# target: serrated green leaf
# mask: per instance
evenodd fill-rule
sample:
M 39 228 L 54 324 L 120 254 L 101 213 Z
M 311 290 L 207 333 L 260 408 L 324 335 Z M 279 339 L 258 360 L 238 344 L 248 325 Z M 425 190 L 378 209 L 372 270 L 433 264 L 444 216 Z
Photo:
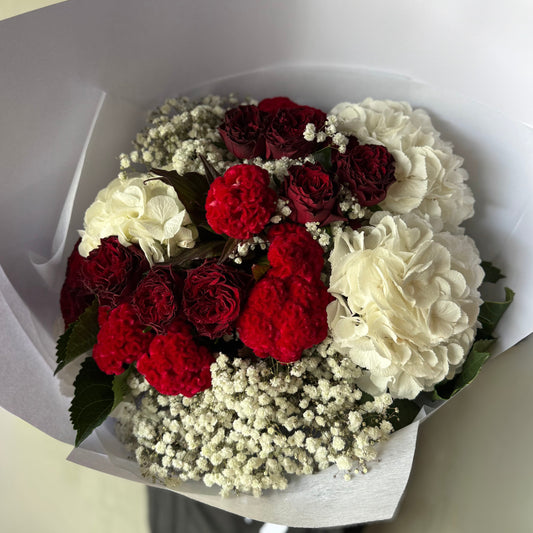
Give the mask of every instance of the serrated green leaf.
M 64 334 L 59 337 L 56 346 L 56 357 L 57 367 L 54 374 L 56 374 L 66 365 L 81 355 L 91 350 L 96 342 L 99 329 L 98 320 L 98 303 L 96 299 L 80 316 L 77 321 L 69 325 Z
M 151 169 L 152 173 L 162 178 L 174 188 L 180 200 L 183 204 L 194 224 L 199 225 L 206 222 L 205 207 L 205 203 L 209 186 L 208 178 L 198 173 L 187 173 L 183 176 L 174 171 L 170 171 L 159 169 Z
M 514 292 L 506 286 L 505 291 L 505 301 L 501 302 L 485 302 L 481 305 L 478 319 L 482 326 L 481 330 L 478 333 L 478 338 L 491 339 L 494 331 L 499 321 L 513 300 L 514 296 Z
M 441 383 L 436 386 L 433 395 L 433 400 L 446 400 L 450 398 L 470 383 L 477 376 L 483 365 L 490 357 L 489 347 L 494 343 L 495 339 L 483 339 L 475 342 L 472 347 L 463 365 L 462 371 L 452 379 Z
M 416 417 L 420 410 L 420 407 L 413 401 L 405 399 L 395 399 L 389 408 L 389 410 L 394 410 L 392 415 L 388 419 L 396 431 L 410 424 Z
M 113 408 L 114 402 L 113 381 L 114 377 L 106 374 L 100 370 L 92 357 L 88 357 L 83 363 L 79 373 L 74 383 L 75 392 L 70 409 L 70 419 L 74 428 L 77 432 L 75 444 L 76 447 L 91 434 L 94 429 L 103 423 Z
M 505 278 L 500 269 L 496 267 L 490 262 L 482 261 L 481 266 L 485 273 L 484 282 L 495 283 L 499 281 L 500 279 Z
M 101 371 L 92 357 L 88 357 L 82 364 L 81 369 L 74 383 L 75 392 L 70 409 L 70 418 L 74 428 L 77 432 L 75 444 L 76 447 L 91 434 L 94 429 L 102 424 L 113 410 L 122 400 L 129 390 L 127 383 L 128 378 L 131 373 L 133 364 L 124 372 L 118 376 L 108 375 Z

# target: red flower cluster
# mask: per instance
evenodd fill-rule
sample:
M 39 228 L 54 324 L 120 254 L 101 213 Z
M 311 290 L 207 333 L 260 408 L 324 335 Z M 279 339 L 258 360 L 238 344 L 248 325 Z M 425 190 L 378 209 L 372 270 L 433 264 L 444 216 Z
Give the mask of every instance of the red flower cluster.
M 333 156 L 333 161 L 336 166 L 336 173 L 340 181 L 346 184 L 357 197 L 360 206 L 370 206 L 375 205 L 384 200 L 389 186 L 395 181 L 395 169 L 393 157 L 384 146 L 376 145 L 360 145 L 355 137 L 351 137 L 346 152 L 342 154 L 335 152 Z
M 196 343 L 193 337 L 190 327 L 183 321 L 179 319 L 171 324 L 166 335 L 156 336 L 150 344 L 149 353 L 145 353 L 139 360 L 137 364 L 138 371 L 145 376 L 148 382 L 161 394 L 172 395 L 180 394 L 190 397 L 210 387 L 211 383 L 210 365 L 214 362 L 214 358 L 207 348 Z
M 93 358 L 101 370 L 107 374 L 120 374 L 125 371 L 127 366 L 137 360 L 146 353 L 153 337 L 151 333 L 145 333 L 134 309 L 130 304 L 122 304 L 112 310 L 104 306 L 99 307 L 99 314 L 98 319 L 100 328 L 97 338 L 97 342 L 93 349 Z
M 303 227 L 292 224 L 283 224 L 273 228 L 268 234 L 271 241 L 268 257 L 272 267 L 251 291 L 246 306 L 237 323 L 237 329 L 243 343 L 254 350 L 255 354 L 260 357 L 272 357 L 284 363 L 289 363 L 300 359 L 303 350 L 319 343 L 326 337 L 328 329 L 326 307 L 333 299 L 320 279 L 323 263 L 322 250 Z
M 252 277 L 241 271 L 212 261 L 209 261 L 196 268 L 188 270 L 185 281 L 183 297 L 183 310 L 189 321 L 193 324 L 200 335 L 215 339 L 231 333 L 234 325 L 240 313 L 242 303 L 246 296 L 246 289 Z
M 223 124 L 219 127 L 219 132 L 229 151 L 239 158 L 248 159 L 255 157 L 263 157 L 277 159 L 284 157 L 296 158 L 305 156 L 317 150 L 320 145 L 313 141 L 307 141 L 302 137 L 307 123 L 313 123 L 318 131 L 325 124 L 326 114 L 318 109 L 307 106 L 301 106 L 289 99 L 284 97 L 262 100 L 257 106 L 240 106 L 227 112 Z
M 227 235 L 236 239 L 247 239 L 261 231 L 269 221 L 274 212 L 277 196 L 275 191 L 269 187 L 270 181 L 268 172 L 254 165 L 237 165 L 228 169 L 224 175 L 216 178 L 209 189 L 206 202 L 206 214 L 207 222 L 216 233 Z

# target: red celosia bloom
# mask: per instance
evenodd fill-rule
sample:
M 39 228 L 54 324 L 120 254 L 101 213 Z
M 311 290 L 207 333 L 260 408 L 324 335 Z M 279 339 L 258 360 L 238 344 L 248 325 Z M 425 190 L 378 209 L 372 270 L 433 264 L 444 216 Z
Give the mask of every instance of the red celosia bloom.
M 112 310 L 107 307 L 100 307 L 98 319 L 100 328 L 97 338 L 97 342 L 93 349 L 93 357 L 99 368 L 107 374 L 121 374 L 127 365 L 137 360 L 146 353 L 153 337 L 152 333 L 143 333 L 143 326 L 139 321 L 133 307 L 129 304 L 123 304 Z
M 224 175 L 215 179 L 208 192 L 206 203 L 206 215 L 208 223 L 216 233 L 225 234 L 236 239 L 247 239 L 260 232 L 269 221 L 274 212 L 277 196 L 274 190 L 269 187 L 270 180 L 268 172 L 255 165 L 236 165 L 227 170 Z
M 281 109 L 290 109 L 300 107 L 297 103 L 286 97 L 275 97 L 261 100 L 258 105 L 259 110 L 269 113 L 274 114 Z
M 171 324 L 166 335 L 159 335 L 154 338 L 150 345 L 148 353 L 141 357 L 137 364 L 137 369 L 159 393 L 167 395 L 175 395 L 180 394 L 190 397 L 210 387 L 211 383 L 210 365 L 214 362 L 214 358 L 207 348 L 196 343 L 192 335 L 190 328 L 184 321 L 178 319 Z
M 246 306 L 237 323 L 237 330 L 243 343 L 254 351 L 257 356 L 262 357 L 270 356 L 286 364 L 299 360 L 303 350 L 319 343 L 326 337 L 328 329 L 326 307 L 333 300 L 323 283 L 318 280 L 307 280 L 299 276 L 281 278 L 276 275 L 275 269 L 270 269 L 251 291 Z
M 297 275 L 308 280 L 318 280 L 323 266 L 323 250 L 304 227 L 296 224 L 286 223 L 273 226 L 268 233 L 268 238 L 271 243 L 267 255 L 270 264 L 275 271 L 275 276 L 284 277 Z

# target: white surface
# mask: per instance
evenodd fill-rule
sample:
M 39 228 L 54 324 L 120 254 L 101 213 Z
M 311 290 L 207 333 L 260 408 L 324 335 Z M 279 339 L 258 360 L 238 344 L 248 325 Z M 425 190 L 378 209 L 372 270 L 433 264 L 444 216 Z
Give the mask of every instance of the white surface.
M 64 406 L 65 401 L 51 375 L 49 346 L 52 338 L 41 333 L 51 330 L 57 313 L 57 274 L 49 287 L 40 282 L 28 257 L 28 249 L 45 258 L 53 256 L 53 239 L 58 219 L 102 94 L 107 93 L 105 104 L 113 102 L 101 127 L 96 126 L 80 186 L 80 193 L 74 204 L 72 228 L 79 227 L 83 209 L 100 184 L 110 181 L 116 169 L 116 154 L 124 149 L 140 121 L 139 110 L 214 78 L 275 65 L 287 65 L 276 79 L 272 69 L 248 76 L 248 87 L 232 86 L 259 95 L 283 93 L 323 107 L 345 99 L 358 99 L 367 96 L 402 98 L 427 107 L 436 117 L 436 124 L 466 158 L 481 208 L 478 218 L 479 243 L 487 259 L 500 259 L 512 287 L 520 290 L 518 300 L 502 329 L 509 335 L 504 347 L 531 331 L 531 241 L 528 230 L 532 218 L 531 130 L 467 99 L 452 97 L 454 90 L 517 119 L 533 124 L 533 109 L 529 101 L 533 74 L 528 62 L 532 39 L 527 23 L 533 12 L 533 4 L 515 1 L 505 5 L 494 1 L 394 2 L 333 1 L 326 3 L 308 0 L 257 2 L 238 0 L 215 2 L 204 0 L 154 0 L 148 5 L 138 0 L 73 0 L 0 23 L 0 62 L 3 74 L 0 85 L 2 186 L 0 210 L 2 265 L 18 296 L 6 282 L 2 288 L 2 362 L 1 403 L 62 440 L 72 439 Z M 356 65 L 396 72 L 429 82 L 435 89 L 397 77 L 359 70 L 359 81 L 345 69 L 331 69 L 329 82 L 323 78 L 324 67 L 308 68 L 306 76 L 289 66 L 301 64 Z M 28 315 L 21 302 L 29 302 L 38 320 Z M 216 87 L 231 86 L 235 79 L 217 81 Z

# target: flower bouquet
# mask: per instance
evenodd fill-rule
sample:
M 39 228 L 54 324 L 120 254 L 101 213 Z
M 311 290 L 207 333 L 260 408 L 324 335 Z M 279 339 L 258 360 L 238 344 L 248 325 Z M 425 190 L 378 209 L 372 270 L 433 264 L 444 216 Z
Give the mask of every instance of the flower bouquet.
M 339 103 L 328 113 L 283 97 L 241 101 L 232 95 L 171 99 L 151 113 L 148 125 L 136 137 L 133 151 L 120 155 L 120 175 L 99 192 L 85 214 L 84 227 L 69 259 L 61 296 L 61 309 L 66 328 L 57 344 L 58 372 L 78 358 L 82 359 L 70 411 L 78 445 L 111 414 L 116 420 L 116 432 L 147 480 L 180 489 L 184 481 L 199 481 L 227 496 L 287 489 L 292 478 L 333 470 L 342 473 L 339 485 L 378 466 L 380 445 L 394 432 L 410 424 L 424 405 L 449 398 L 473 380 L 488 357 L 496 324 L 514 298 L 509 288 L 504 302 L 483 302 L 479 292 L 482 281 L 495 282 L 503 276 L 495 266 L 482 262 L 473 240 L 465 234 L 462 223 L 473 215 L 474 200 L 461 159 L 435 129 L 427 113 L 402 102 L 367 99 L 360 103 Z

